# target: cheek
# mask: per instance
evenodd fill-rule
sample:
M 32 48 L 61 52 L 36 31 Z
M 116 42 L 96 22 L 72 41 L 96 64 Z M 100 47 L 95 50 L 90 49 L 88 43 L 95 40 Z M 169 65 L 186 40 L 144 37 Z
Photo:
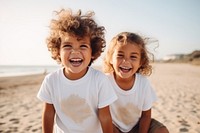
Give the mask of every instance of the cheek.
M 117 68 L 119 66 L 120 62 L 120 61 L 115 58 L 114 59 L 113 57 L 112 62 L 113 67 Z
M 92 50 L 90 49 L 88 50 L 84 50 L 80 52 L 84 55 L 90 56 L 94 56 L 92 54 Z
M 114 65 L 112 64 L 114 63 L 116 59 L 115 60 L 116 54 L 115 52 L 111 53 L 110 52 L 109 59 L 108 57 L 110 64 Z
M 67 57 L 68 59 L 69 54 L 66 52 L 62 51 L 61 50 L 59 55 L 61 59 L 62 60 L 66 60 Z
M 117 59 L 115 57 L 117 56 L 113 55 L 110 59 L 110 64 L 115 65 L 117 65 Z
M 82 56 L 87 60 L 89 60 L 94 59 L 94 55 L 93 57 L 91 52 L 90 54 L 89 52 L 87 53 L 82 53 Z

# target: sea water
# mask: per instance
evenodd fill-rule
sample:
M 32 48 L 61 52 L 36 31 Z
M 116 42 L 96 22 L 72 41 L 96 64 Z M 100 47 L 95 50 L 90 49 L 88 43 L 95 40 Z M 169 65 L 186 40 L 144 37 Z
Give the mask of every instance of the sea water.
M 1 66 L 0 64 L 0 77 L 16 76 L 26 75 L 35 74 L 47 73 L 55 71 L 59 68 L 60 68 L 59 64 L 58 66 L 21 66 L 17 65 L 19 66 L 13 66 L 7 65 Z

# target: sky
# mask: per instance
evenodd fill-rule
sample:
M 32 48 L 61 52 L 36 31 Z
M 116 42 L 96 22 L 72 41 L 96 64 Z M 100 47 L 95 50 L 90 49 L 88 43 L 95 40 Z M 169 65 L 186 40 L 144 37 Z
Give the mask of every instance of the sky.
M 88 11 L 95 11 L 95 19 L 98 24 L 104 26 L 106 30 L 106 45 L 108 46 L 111 39 L 117 34 L 124 31 L 134 32 L 146 37 L 155 38 L 159 43 L 159 47 L 153 52 L 157 60 L 171 54 L 188 54 L 196 50 L 200 50 L 200 0 L 0 0 L 0 65 L 57 65 L 56 61 L 52 59 L 50 53 L 47 49 L 46 44 L 46 38 L 49 34 L 49 27 L 50 21 L 54 16 L 53 11 L 57 11 L 63 8 L 70 9 L 75 12 L 80 9 L 84 14 Z M 101 57 L 94 63 L 98 65 L 101 63 L 105 53 L 103 53 Z

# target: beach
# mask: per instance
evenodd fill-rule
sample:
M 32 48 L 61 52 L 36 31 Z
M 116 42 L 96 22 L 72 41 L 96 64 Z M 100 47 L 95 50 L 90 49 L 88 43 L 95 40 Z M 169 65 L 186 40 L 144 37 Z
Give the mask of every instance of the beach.
M 152 108 L 153 117 L 165 124 L 168 128 L 171 133 L 200 133 L 200 66 L 180 63 L 178 64 L 173 63 L 169 64 L 153 64 L 153 74 L 149 77 L 151 82 L 152 83 L 158 97 L 158 101 L 154 105 L 153 110 Z
M 163 123 L 168 128 L 170 133 L 200 133 L 200 66 L 193 65 L 189 64 L 177 63 L 157 63 L 153 65 L 153 73 L 149 78 L 156 93 L 158 98 L 152 109 L 152 117 Z M 0 77 L 0 133 L 41 133 L 41 117 L 43 104 L 36 96 L 42 82 L 44 78 L 45 74 L 37 74 L 33 75 L 24 76 L 8 77 Z
M 41 74 L 36 75 L 25 76 L 9 77 L 5 78 L 1 77 L 0 80 L 0 129 L 0 133 L 29 133 L 33 132 L 37 133 L 41 133 L 41 120 L 42 106 L 42 102 L 38 100 L 36 96 L 39 89 L 41 83 L 45 75 Z

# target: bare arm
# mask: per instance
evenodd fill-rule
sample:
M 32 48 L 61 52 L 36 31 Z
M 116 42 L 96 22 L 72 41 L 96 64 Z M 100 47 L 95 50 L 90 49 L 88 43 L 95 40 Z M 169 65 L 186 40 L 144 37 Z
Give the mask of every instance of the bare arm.
M 55 110 L 53 104 L 51 104 L 45 103 L 43 112 L 42 121 L 42 132 L 45 133 L 53 133 L 54 118 L 55 114 Z
M 103 132 L 104 133 L 113 133 L 113 129 L 112 120 L 109 108 L 109 106 L 106 106 L 106 107 L 99 109 L 98 116 L 99 116 L 99 120 L 100 120 Z
M 139 133 L 148 133 L 149 125 L 150 127 L 151 117 L 151 109 L 150 109 L 146 111 L 144 111 L 143 110 L 142 115 L 140 119 L 139 126 Z

